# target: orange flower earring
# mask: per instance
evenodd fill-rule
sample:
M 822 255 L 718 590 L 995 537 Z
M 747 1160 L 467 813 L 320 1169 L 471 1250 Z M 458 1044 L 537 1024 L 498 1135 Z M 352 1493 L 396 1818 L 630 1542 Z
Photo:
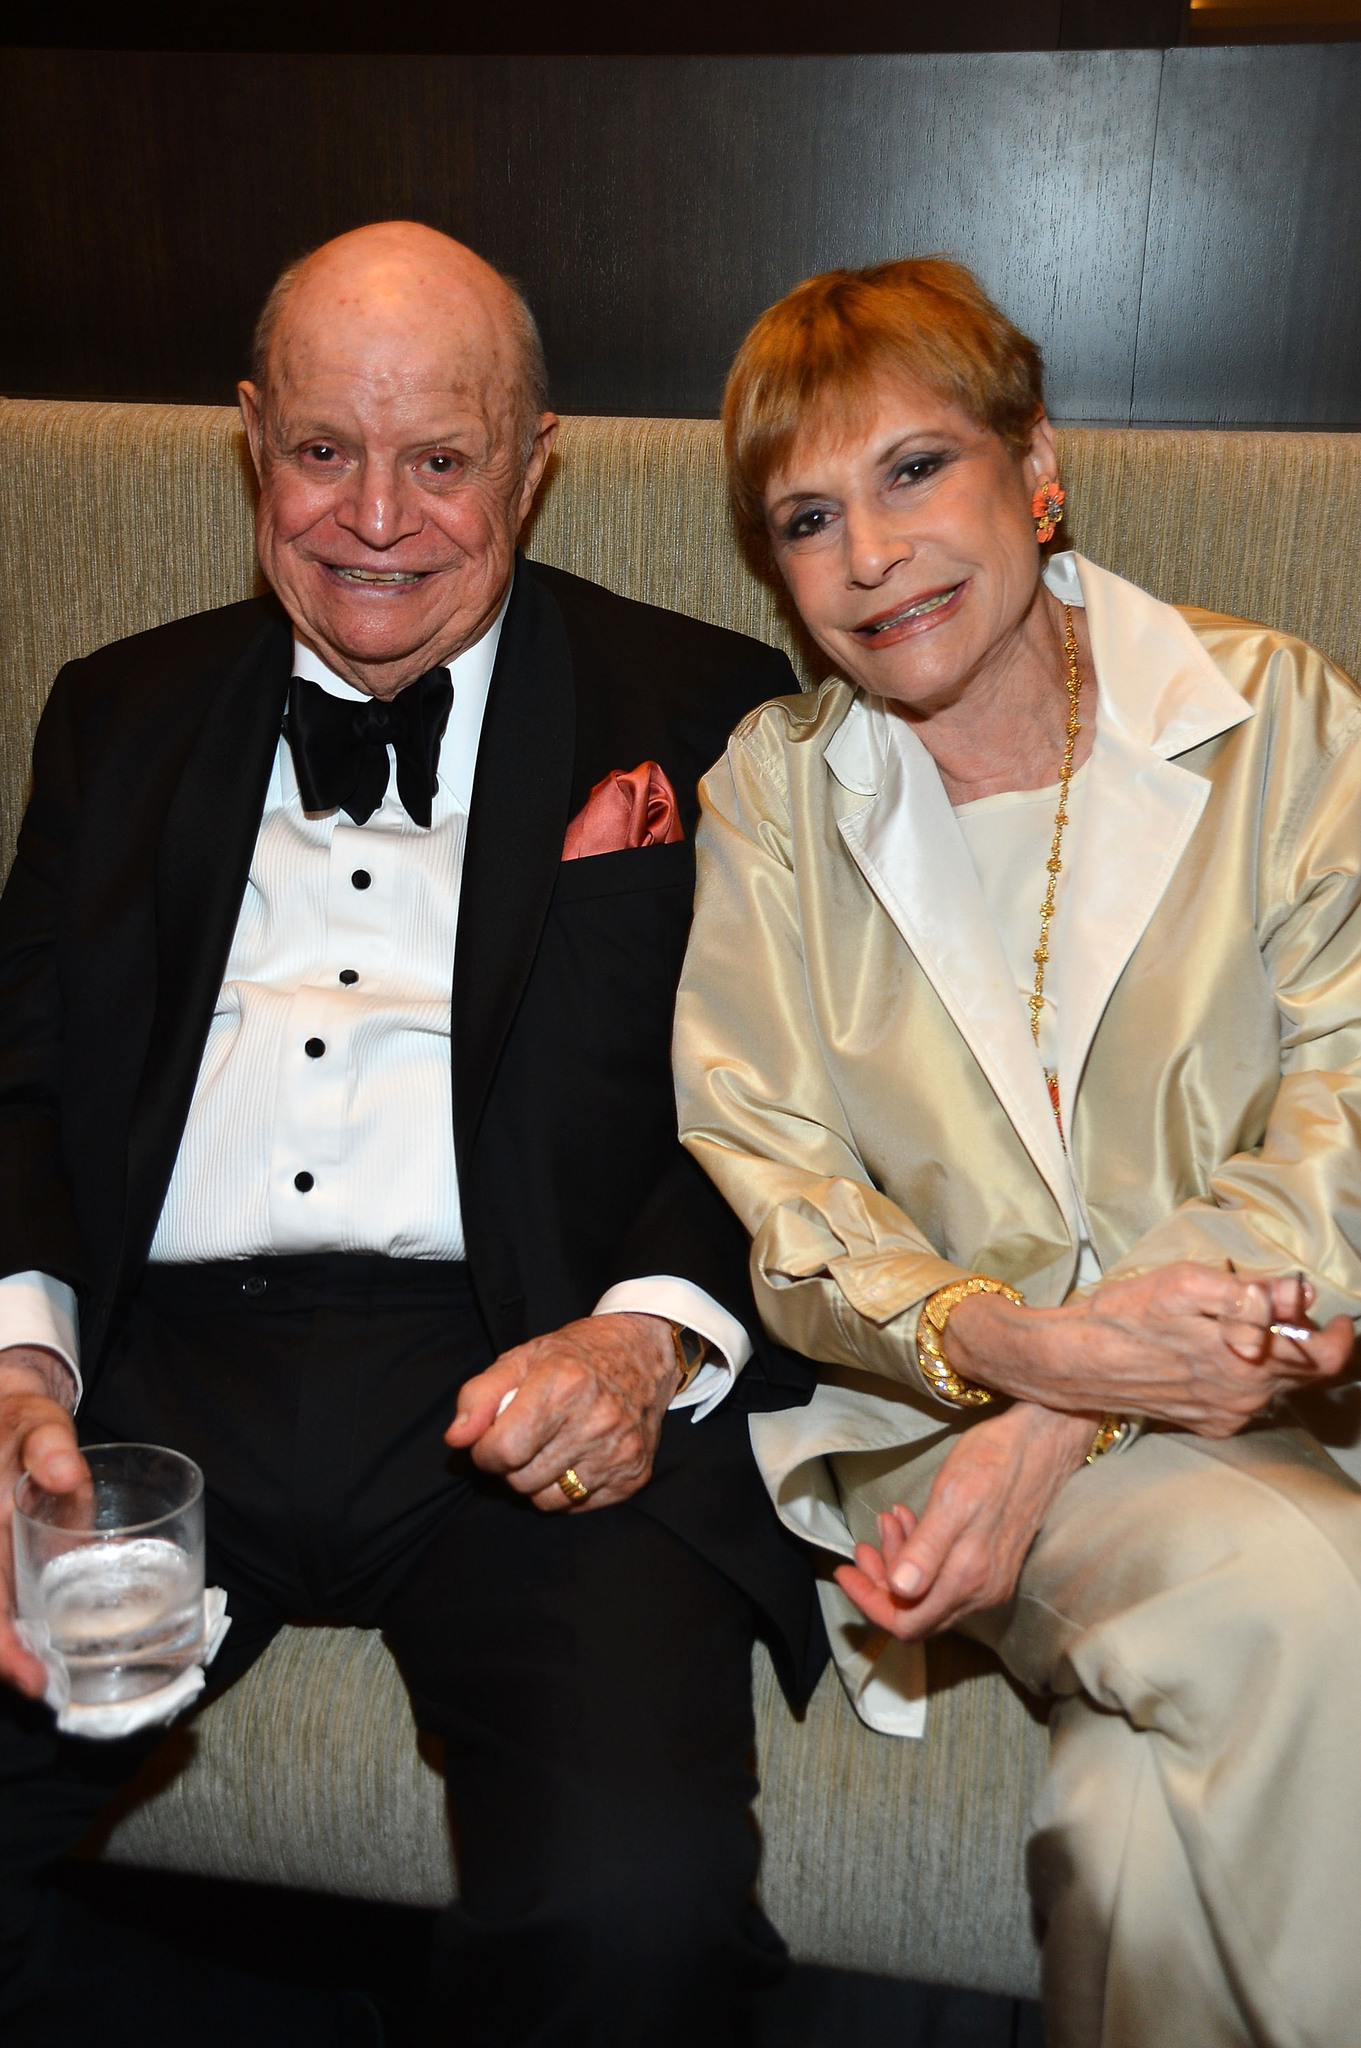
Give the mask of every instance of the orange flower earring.
M 1039 484 L 1032 497 L 1031 511 L 1035 521 L 1037 542 L 1042 545 L 1051 539 L 1063 517 L 1063 508 L 1066 494 L 1055 479 L 1046 479 Z

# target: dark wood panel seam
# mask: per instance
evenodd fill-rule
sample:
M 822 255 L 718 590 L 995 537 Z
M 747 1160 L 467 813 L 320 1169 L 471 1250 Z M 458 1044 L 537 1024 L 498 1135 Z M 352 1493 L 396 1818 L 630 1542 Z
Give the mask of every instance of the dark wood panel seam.
M 1165 50 L 1160 58 L 1152 144 L 1150 152 L 1144 228 L 1134 326 L 1134 344 L 1131 356 L 1129 398 L 1126 414 L 1126 424 L 1133 424 L 1139 369 L 1139 356 L 1143 324 L 1145 282 L 1147 275 L 1149 236 L 1161 132 L 1163 89 L 1168 56 Z

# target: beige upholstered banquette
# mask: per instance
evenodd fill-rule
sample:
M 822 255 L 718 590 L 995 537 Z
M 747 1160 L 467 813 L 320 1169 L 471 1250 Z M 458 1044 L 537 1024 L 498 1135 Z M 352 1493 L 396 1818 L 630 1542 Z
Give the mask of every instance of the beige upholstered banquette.
M 929 1732 L 921 1744 L 876 1736 L 856 1722 L 830 1674 L 801 1721 L 785 1708 L 762 1653 L 755 1668 L 766 1906 L 801 1958 L 1022 1994 L 1035 1989 L 1036 1961 L 1022 1884 L 1023 1820 L 1044 1762 L 1044 1723 L 973 1646 L 949 1637 L 934 1647 Z M 423 1904 L 441 1903 L 456 1884 L 436 1759 L 417 1737 L 396 1671 L 380 1639 L 357 1630 L 288 1629 L 240 1685 L 169 1739 L 146 1780 L 105 1829 L 104 1854 L 127 1862 Z M 7 867 L 24 798 L 31 731 L 59 664 L 113 638 L 250 593 L 255 581 L 248 482 L 234 413 L 206 408 L 0 401 L 0 852 Z M 1361 667 L 1361 436 L 1083 429 L 1060 434 L 1073 543 L 1161 596 L 1265 620 L 1311 640 L 1353 674 Z M 530 552 L 635 596 L 694 613 L 787 646 L 806 675 L 810 664 L 774 597 L 741 563 L 726 514 L 717 427 L 703 421 L 569 419 L 529 542 Z

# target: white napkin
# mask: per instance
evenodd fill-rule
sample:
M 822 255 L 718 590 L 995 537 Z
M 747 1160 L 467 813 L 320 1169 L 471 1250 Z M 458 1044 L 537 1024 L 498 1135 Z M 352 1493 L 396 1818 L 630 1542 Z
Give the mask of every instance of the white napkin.
M 167 1724 L 205 1688 L 204 1667 L 213 1660 L 231 1624 L 224 1589 L 213 1587 L 204 1590 L 205 1644 L 202 1662 L 191 1665 L 169 1684 L 124 1702 L 73 1705 L 68 1668 L 61 1654 L 52 1647 L 47 1623 L 17 1621 L 16 1634 L 45 1667 L 48 1681 L 43 1698 L 56 1714 L 58 1730 L 96 1739 L 112 1739 L 128 1735 L 144 1727 Z

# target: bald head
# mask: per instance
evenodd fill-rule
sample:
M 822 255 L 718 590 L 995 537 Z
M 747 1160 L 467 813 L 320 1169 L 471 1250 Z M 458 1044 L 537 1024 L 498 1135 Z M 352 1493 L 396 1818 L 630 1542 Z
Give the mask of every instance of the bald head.
M 420 224 L 389 221 L 340 236 L 289 267 L 271 293 L 257 329 L 255 375 L 238 389 L 258 482 L 257 546 L 262 567 L 302 638 L 339 675 L 378 696 L 390 697 L 427 669 L 445 664 L 487 630 L 505 599 L 513 574 L 515 546 L 553 443 L 557 422 L 543 407 L 543 357 L 530 313 L 514 288 L 470 249 Z
M 289 343 L 289 315 L 300 321 L 316 310 L 329 322 L 348 304 L 363 306 L 372 317 L 385 308 L 398 321 L 414 299 L 422 315 L 443 313 L 455 328 L 482 327 L 493 348 L 508 405 L 522 438 L 529 439 L 547 404 L 547 375 L 541 339 L 529 305 L 514 284 L 465 245 L 418 222 L 392 221 L 365 226 L 335 238 L 289 264 L 276 280 L 260 312 L 253 335 L 250 375 L 258 388 L 267 392 L 272 367 Z

